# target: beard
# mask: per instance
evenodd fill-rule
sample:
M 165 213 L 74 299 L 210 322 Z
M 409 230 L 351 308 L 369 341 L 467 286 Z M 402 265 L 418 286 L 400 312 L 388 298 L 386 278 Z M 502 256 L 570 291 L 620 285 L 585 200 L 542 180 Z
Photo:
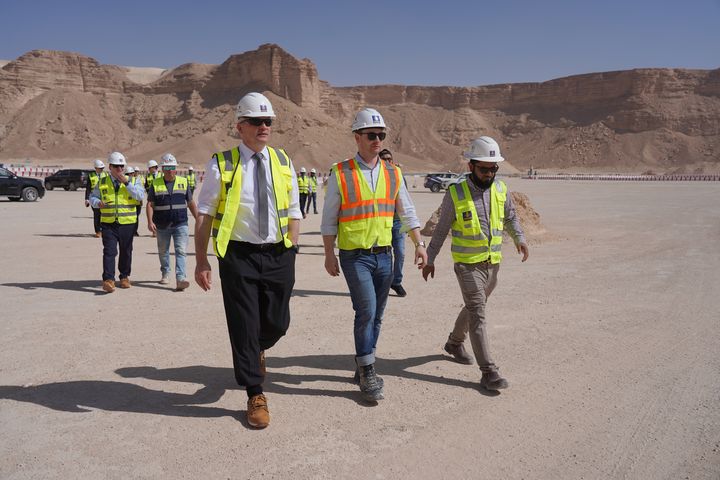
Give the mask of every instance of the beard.
M 475 185 L 484 190 L 490 188 L 495 178 L 495 174 L 493 172 L 493 174 L 490 178 L 485 180 L 481 179 L 475 175 L 474 171 L 472 174 L 471 172 L 471 179 Z

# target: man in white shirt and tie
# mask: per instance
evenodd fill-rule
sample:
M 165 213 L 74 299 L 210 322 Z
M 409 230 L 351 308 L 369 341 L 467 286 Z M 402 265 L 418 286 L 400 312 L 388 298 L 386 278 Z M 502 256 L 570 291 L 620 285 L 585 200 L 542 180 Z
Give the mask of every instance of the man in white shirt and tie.
M 253 92 L 244 96 L 238 103 L 236 113 L 236 127 L 242 141 L 238 147 L 214 154 L 207 166 L 205 178 L 198 199 L 199 216 L 195 229 L 196 264 L 195 280 L 203 290 L 210 290 L 212 282 L 211 267 L 207 257 L 208 242 L 211 236 L 219 265 L 219 272 L 232 351 L 235 377 L 238 384 L 245 387 L 248 395 L 247 423 L 256 428 L 265 428 L 269 423 L 269 413 L 262 387 L 265 374 L 264 351 L 272 347 L 287 331 L 290 319 L 289 302 L 295 279 L 295 260 L 301 215 L 297 180 L 291 160 L 283 150 L 268 146 L 274 114 L 270 101 L 262 94 Z

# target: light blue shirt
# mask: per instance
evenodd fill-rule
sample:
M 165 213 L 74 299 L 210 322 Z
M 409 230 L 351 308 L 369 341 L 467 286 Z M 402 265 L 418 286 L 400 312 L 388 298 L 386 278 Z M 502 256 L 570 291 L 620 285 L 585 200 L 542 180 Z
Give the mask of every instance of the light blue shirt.
M 128 183 L 126 188 L 132 198 L 138 201 L 144 200 L 145 196 L 145 190 L 139 183 L 137 184 L 133 182 L 132 178 L 128 177 Z M 101 182 L 98 182 L 89 197 L 90 204 L 92 208 L 100 208 L 99 204 L 101 203 L 101 196 L 99 187 Z M 110 177 L 115 187 L 118 188 L 119 182 L 114 177 Z
M 325 195 L 321 226 L 321 235 L 337 235 L 338 229 L 338 221 L 341 203 L 341 195 L 338 186 L 334 169 L 327 181 L 327 190 Z M 411 199 L 405 183 L 401 182 L 399 193 L 396 200 L 395 206 L 395 210 L 402 222 L 403 226 L 402 231 L 405 232 L 416 228 L 420 228 L 420 222 L 416 215 L 416 211 Z M 380 159 L 373 168 L 365 162 L 359 154 L 356 154 L 355 159 L 358 163 L 360 170 L 374 193 L 376 189 L 380 172 Z

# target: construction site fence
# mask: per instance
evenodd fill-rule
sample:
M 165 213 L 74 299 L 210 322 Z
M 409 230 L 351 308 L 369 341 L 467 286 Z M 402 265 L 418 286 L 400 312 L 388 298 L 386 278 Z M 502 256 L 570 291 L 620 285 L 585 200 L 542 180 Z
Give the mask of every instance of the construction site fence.
M 65 168 L 53 167 L 15 167 L 11 166 L 5 168 L 17 175 L 23 177 L 40 178 L 44 178 L 51 175 L 60 170 Z M 204 177 L 205 171 L 195 170 L 196 177 L 198 182 L 202 182 Z M 182 176 L 186 176 L 189 170 L 178 169 L 177 174 Z M 144 175 L 148 172 L 141 172 L 141 175 Z
M 537 180 L 573 180 L 596 181 L 720 181 L 720 174 L 684 174 L 662 175 L 622 175 L 580 174 L 556 175 L 544 175 L 539 175 L 523 176 L 524 179 Z

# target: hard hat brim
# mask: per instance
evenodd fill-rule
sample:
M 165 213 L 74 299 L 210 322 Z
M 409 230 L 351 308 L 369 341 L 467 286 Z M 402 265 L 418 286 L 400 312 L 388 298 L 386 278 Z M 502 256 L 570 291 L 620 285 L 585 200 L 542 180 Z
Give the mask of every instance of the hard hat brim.
M 494 157 L 490 157 L 474 156 L 466 154 L 462 155 L 469 161 L 479 161 L 491 163 L 500 163 L 504 161 L 504 157 L 500 156 Z

